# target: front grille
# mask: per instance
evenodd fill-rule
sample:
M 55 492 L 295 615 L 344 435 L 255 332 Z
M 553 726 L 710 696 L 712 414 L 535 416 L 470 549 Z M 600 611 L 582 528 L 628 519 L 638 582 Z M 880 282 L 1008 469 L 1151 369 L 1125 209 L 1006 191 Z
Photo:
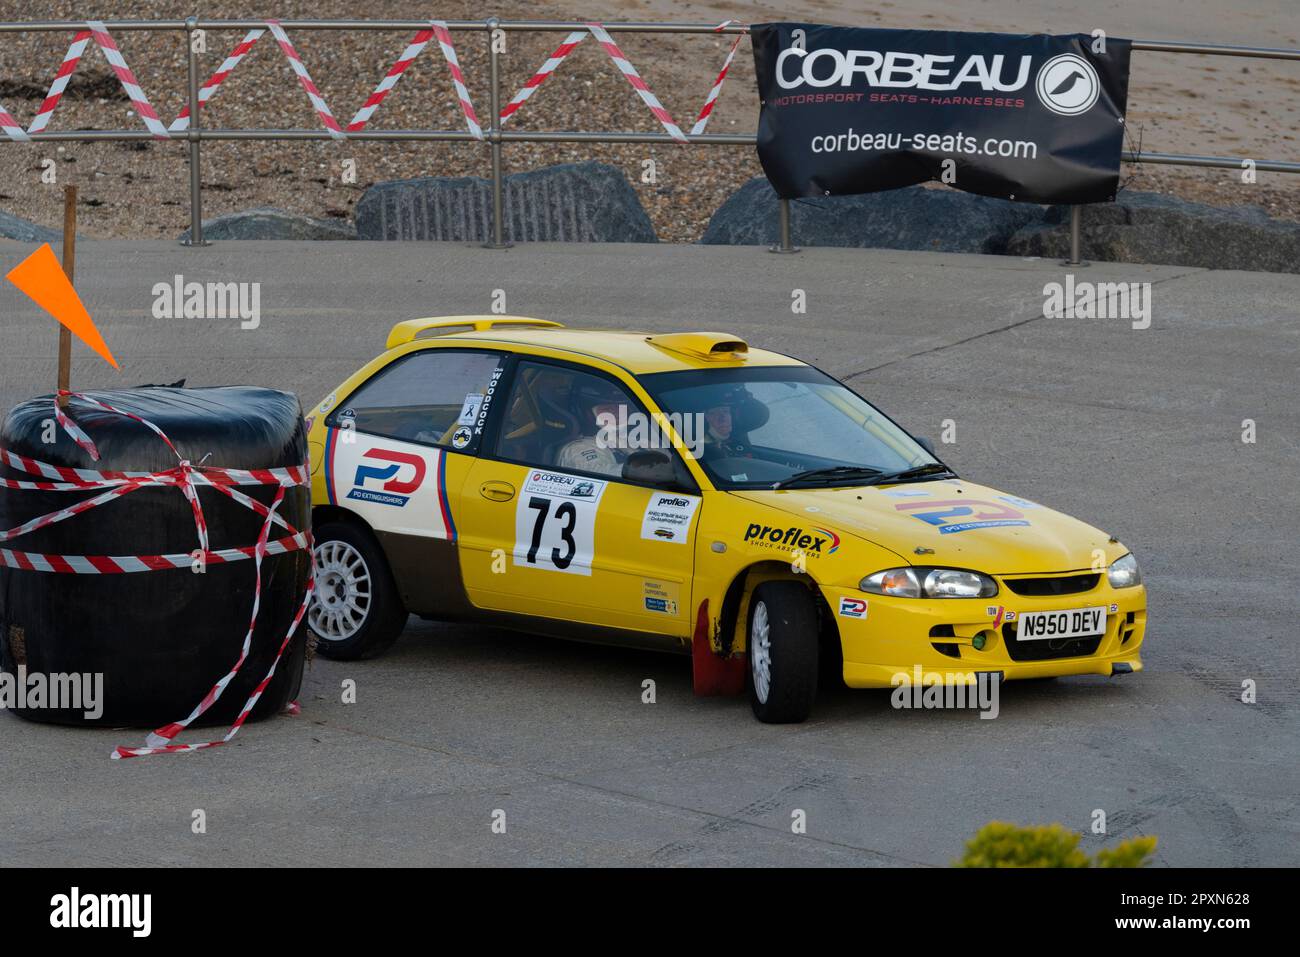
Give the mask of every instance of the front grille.
M 1022 642 L 1017 639 L 1018 628 L 1016 622 L 1003 624 L 1002 631 L 1008 654 L 1013 661 L 1037 661 L 1086 656 L 1094 654 L 1100 645 L 1103 636 L 1098 635 L 1067 639 L 1038 639 Z
M 1087 573 L 1068 576 L 1004 579 L 1005 584 L 1015 593 L 1023 596 L 1040 597 L 1048 597 L 1080 593 L 1090 591 L 1096 587 L 1100 578 L 1100 573 Z

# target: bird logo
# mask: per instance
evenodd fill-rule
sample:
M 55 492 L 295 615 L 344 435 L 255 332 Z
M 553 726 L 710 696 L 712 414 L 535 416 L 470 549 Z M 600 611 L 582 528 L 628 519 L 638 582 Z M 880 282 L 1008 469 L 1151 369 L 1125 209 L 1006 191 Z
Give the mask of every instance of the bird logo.
M 1039 71 L 1036 80 L 1036 91 L 1039 99 L 1046 108 L 1059 115 L 1074 116 L 1087 112 L 1096 102 L 1099 96 L 1101 84 L 1096 70 L 1088 60 L 1075 54 L 1062 54 L 1048 60 Z

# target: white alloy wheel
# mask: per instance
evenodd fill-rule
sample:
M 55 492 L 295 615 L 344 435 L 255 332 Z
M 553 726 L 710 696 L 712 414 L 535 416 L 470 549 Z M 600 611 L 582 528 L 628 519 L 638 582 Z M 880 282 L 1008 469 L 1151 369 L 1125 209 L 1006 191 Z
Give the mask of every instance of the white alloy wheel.
M 765 603 L 758 601 L 753 610 L 749 639 L 749 653 L 754 693 L 760 703 L 766 703 L 770 691 L 771 679 L 771 648 L 769 616 Z
M 332 540 L 321 543 L 315 550 L 316 572 L 316 587 L 308 617 L 311 628 L 322 640 L 339 641 L 353 637 L 364 625 L 371 608 L 372 595 L 370 571 L 362 555 L 347 542 Z

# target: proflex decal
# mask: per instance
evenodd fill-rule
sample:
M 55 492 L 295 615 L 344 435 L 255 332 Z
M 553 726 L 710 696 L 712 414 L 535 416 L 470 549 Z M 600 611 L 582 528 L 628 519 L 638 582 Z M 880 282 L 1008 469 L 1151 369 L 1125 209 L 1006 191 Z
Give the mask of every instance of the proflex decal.
M 982 528 L 1030 525 L 1022 513 L 1004 504 L 973 499 L 961 499 L 907 503 L 895 505 L 896 510 L 910 513 L 915 517 L 939 529 L 940 534 L 951 534 Z
M 797 526 L 782 527 L 752 523 L 747 527 L 743 541 L 757 547 L 789 553 L 801 552 L 806 556 L 819 557 L 837 552 L 841 539 L 833 530 L 817 527 L 807 530 Z
M 446 489 L 447 453 L 437 448 L 375 437 L 345 429 L 329 429 L 325 461 L 329 501 L 354 512 L 376 530 L 427 537 L 455 539 L 455 529 Z
M 641 539 L 681 543 L 687 542 L 693 516 L 701 501 L 699 497 L 671 493 L 651 492 L 643 517 Z

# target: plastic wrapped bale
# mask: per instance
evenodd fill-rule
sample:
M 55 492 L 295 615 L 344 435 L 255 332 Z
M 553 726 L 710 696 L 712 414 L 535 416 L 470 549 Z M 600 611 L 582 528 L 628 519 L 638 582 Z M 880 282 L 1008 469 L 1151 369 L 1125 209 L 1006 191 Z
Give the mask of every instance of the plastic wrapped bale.
M 191 567 L 95 574 L 35 570 L 43 563 L 14 555 L 143 556 L 192 555 L 199 548 L 194 513 L 180 486 L 142 487 L 64 520 L 0 543 L 0 667 L 15 680 L 21 665 L 29 676 L 102 674 L 101 715 L 87 719 L 84 708 L 14 708 L 27 719 L 60 723 L 155 727 L 185 718 L 237 660 L 251 619 L 256 579 L 254 560 L 205 561 L 201 575 Z M 299 399 L 285 392 L 247 387 L 188 389 L 162 387 L 87 393 L 88 397 L 153 423 L 169 437 L 176 452 L 144 424 L 73 397 L 65 411 L 100 451 L 97 462 L 56 423 L 52 395 L 24 402 L 9 412 L 0 435 L 0 448 L 49 465 L 89 470 L 159 473 L 178 467 L 178 455 L 194 465 L 246 470 L 298 468 L 308 463 L 305 433 Z M 260 607 L 248 658 L 217 702 L 194 725 L 230 723 L 267 673 L 302 602 L 310 572 L 310 551 L 301 548 L 265 556 L 262 563 Z M 196 485 L 213 552 L 256 545 L 265 518 L 201 482 Z M 0 530 L 12 529 L 106 490 L 50 491 L 0 488 Z M 309 629 L 300 625 L 249 720 L 275 714 L 298 695 Z M 295 531 L 309 532 L 310 488 L 302 485 L 288 488 L 277 512 Z M 235 490 L 270 507 L 277 493 L 275 485 L 241 485 Z M 8 457 L 0 466 L 4 479 L 41 479 L 16 468 Z M 273 542 L 290 534 L 277 524 L 268 535 Z

